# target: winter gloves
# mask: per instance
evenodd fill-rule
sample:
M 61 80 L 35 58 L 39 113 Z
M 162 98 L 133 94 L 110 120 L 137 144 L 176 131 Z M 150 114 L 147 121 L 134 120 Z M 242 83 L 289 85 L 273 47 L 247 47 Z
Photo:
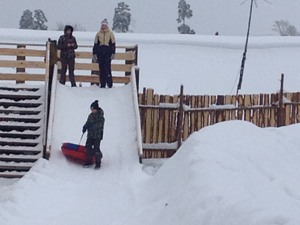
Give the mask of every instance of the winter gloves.
M 82 133 L 85 133 L 86 132 L 86 128 L 85 125 L 82 129 Z
M 99 62 L 98 61 L 97 55 L 95 53 L 92 58 L 92 62 L 95 63 Z

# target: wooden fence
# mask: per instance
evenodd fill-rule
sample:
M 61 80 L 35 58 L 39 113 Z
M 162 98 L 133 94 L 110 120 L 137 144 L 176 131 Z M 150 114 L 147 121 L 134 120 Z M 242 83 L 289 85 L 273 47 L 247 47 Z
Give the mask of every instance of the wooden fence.
M 298 123 L 300 122 L 300 93 L 287 93 L 259 94 L 231 96 L 217 95 L 210 96 L 206 95 L 199 96 L 189 95 L 183 95 L 183 87 L 180 95 L 168 96 L 170 95 L 159 95 L 155 94 L 153 89 L 144 89 L 143 93 L 139 94 L 139 99 L 143 144 L 144 158 L 163 158 L 172 156 L 180 146 L 182 141 L 184 141 L 194 132 L 204 127 L 215 124 L 219 122 L 233 120 L 239 120 L 248 121 L 260 127 L 276 127 Z

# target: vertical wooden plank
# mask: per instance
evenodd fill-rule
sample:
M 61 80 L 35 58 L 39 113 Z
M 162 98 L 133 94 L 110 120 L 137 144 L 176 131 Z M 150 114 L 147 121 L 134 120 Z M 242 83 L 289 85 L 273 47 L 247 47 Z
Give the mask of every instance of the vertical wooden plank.
M 270 95 L 266 94 L 264 94 L 264 106 L 268 106 L 271 105 L 270 99 Z
M 226 95 L 225 98 L 225 103 L 226 105 L 230 105 L 234 106 L 235 104 L 235 96 L 230 95 Z M 224 109 L 224 120 L 227 121 L 231 120 L 231 114 L 233 110 L 229 109 Z
M 244 100 L 244 107 L 250 107 L 251 105 L 251 96 L 249 95 L 245 95 Z
M 258 120 L 259 114 L 257 109 L 253 109 L 252 112 L 252 123 L 254 123 L 257 127 L 258 125 L 258 124 L 259 118 Z M 255 94 L 256 95 L 252 95 L 251 102 L 252 106 L 259 106 L 259 95 Z
M 257 127 L 258 125 L 258 117 L 259 113 L 257 112 L 258 110 L 257 109 L 253 109 L 252 123 L 254 123 Z
M 251 122 L 251 110 L 247 109 L 245 110 L 244 111 L 244 120 L 250 122 Z M 247 107 L 251 107 L 251 96 L 249 95 L 245 95 L 244 100 L 244 106 Z
M 269 123 L 270 115 L 270 110 L 271 109 L 267 108 L 266 107 L 264 117 L 265 127 L 269 127 L 270 125 L 269 126 L 270 122 Z M 269 98 L 268 98 L 269 100 L 271 99 Z
M 231 120 L 236 120 L 237 118 L 237 110 L 235 109 L 236 110 L 231 110 L 230 112 L 230 116 Z
M 146 123 L 145 130 L 146 132 L 145 143 L 151 143 L 152 129 L 152 109 L 146 109 Z M 152 105 L 152 102 L 154 91 L 153 89 L 147 89 L 146 94 L 146 105 Z
M 215 95 L 211 96 L 210 97 L 210 102 L 208 106 L 208 107 L 213 104 L 217 104 L 217 96 L 213 96 Z
M 216 122 L 222 122 L 224 120 L 223 115 L 224 110 L 223 110 L 219 109 L 221 110 L 216 110 L 215 112 L 216 118 Z M 217 98 L 217 105 L 220 106 L 224 105 L 225 99 L 225 97 L 221 95 L 218 95 Z
M 259 127 L 265 127 L 264 122 L 264 113 L 265 113 L 263 108 L 262 107 L 259 111 Z
M 203 126 L 201 127 L 205 127 L 209 125 L 210 118 L 209 111 L 204 111 L 203 116 Z M 206 95 L 204 97 L 204 108 L 209 108 L 210 102 L 210 96 Z
M 202 128 L 202 122 L 203 118 L 202 117 L 202 113 L 198 110 L 203 108 L 202 103 L 203 96 L 197 96 L 196 103 L 197 101 L 197 111 L 195 113 L 197 114 L 196 129 L 197 131 Z
M 159 122 L 158 127 L 158 140 L 157 138 L 158 143 L 164 142 L 163 141 L 163 128 L 164 118 L 163 120 L 164 114 L 164 109 L 161 108 L 159 111 L 159 120 L 158 124 Z
M 234 105 L 234 103 L 232 101 L 232 96 L 228 95 L 225 95 L 224 98 L 224 104 L 229 105 Z
M 163 141 L 166 142 L 168 142 L 169 136 L 169 111 L 170 111 L 169 109 L 165 109 L 164 118 L 165 116 L 164 121 L 164 127 L 163 134 L 164 132 L 164 137 Z M 165 96 L 165 103 L 170 103 L 170 96 Z
M 172 110 L 171 112 L 170 110 L 171 118 L 170 122 L 171 124 L 171 141 L 169 142 L 175 142 L 177 138 L 176 136 L 177 124 L 177 120 L 176 116 L 177 114 L 177 110 Z M 180 105 L 179 104 L 179 100 L 178 96 L 173 96 L 173 101 L 172 103 Z
M 237 99 L 238 105 L 238 107 L 242 107 L 243 108 L 245 106 L 244 101 L 244 96 L 242 95 L 238 95 L 238 101 Z M 237 118 L 238 120 L 242 120 L 243 116 L 243 109 L 238 109 L 237 112 Z
M 146 126 L 146 109 L 144 108 L 140 108 L 140 110 L 141 116 L 140 114 L 141 120 L 141 130 L 143 139 L 143 143 L 146 143 L 146 128 L 145 130 Z M 139 104 L 141 105 L 145 105 L 146 103 L 146 88 L 143 88 L 143 92 L 140 96 Z
M 158 131 L 159 127 L 158 129 L 159 113 L 159 109 L 153 109 L 153 120 L 152 124 L 153 130 L 153 137 L 151 143 L 158 143 Z M 158 105 L 159 103 L 159 97 L 156 93 L 154 96 L 154 105 Z
M 291 109 L 291 113 L 290 118 L 291 124 L 295 124 L 296 122 L 296 106 L 292 104 L 290 105 Z
M 197 114 L 197 130 L 201 129 L 203 126 L 203 113 L 200 111 L 198 111 Z M 203 103 L 204 96 L 198 96 L 197 100 L 198 102 L 198 108 L 204 108 Z
M 233 111 L 235 110 L 228 109 L 224 109 L 224 115 L 225 113 L 224 118 L 225 121 L 230 121 L 231 119 L 231 117 L 230 116 L 232 111 Z
M 276 109 L 275 108 L 271 108 L 270 111 L 270 126 L 272 127 L 276 127 Z
M 259 95 L 256 94 L 252 96 L 252 100 L 251 104 L 254 106 L 258 106 L 259 104 L 258 103 Z
M 189 114 L 190 118 L 190 128 L 189 135 L 195 131 L 196 129 L 195 122 L 196 118 L 195 118 L 196 116 L 194 112 L 190 112 Z M 193 108 L 195 108 L 196 104 L 196 98 L 197 97 L 193 96 L 191 98 L 191 103 L 190 107 Z
M 297 105 L 296 108 L 296 123 L 299 123 L 300 121 L 300 105 Z
M 183 141 L 187 139 L 189 135 L 189 116 L 188 114 L 190 113 L 186 112 L 183 114 L 185 114 L 184 119 L 183 134 L 183 138 L 182 136 Z
M 291 124 L 290 116 L 291 114 L 291 105 L 286 105 L 285 108 L 285 124 L 286 126 Z

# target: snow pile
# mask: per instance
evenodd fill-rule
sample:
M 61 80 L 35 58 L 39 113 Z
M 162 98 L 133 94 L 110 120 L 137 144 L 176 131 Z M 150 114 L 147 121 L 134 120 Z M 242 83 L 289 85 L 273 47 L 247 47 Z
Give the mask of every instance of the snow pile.
M 166 225 L 183 224 L 196 225 L 200 224 L 211 225 L 241 225 L 295 224 L 300 224 L 299 214 L 300 210 L 300 163 L 300 142 L 297 136 L 300 130 L 299 125 L 278 129 L 274 128 L 266 129 L 259 128 L 249 123 L 237 122 L 224 122 L 204 129 L 192 135 L 183 145 L 174 157 L 167 161 L 152 179 L 147 182 L 145 193 L 149 193 L 140 207 L 142 208 L 133 219 L 125 224 L 157 224 Z

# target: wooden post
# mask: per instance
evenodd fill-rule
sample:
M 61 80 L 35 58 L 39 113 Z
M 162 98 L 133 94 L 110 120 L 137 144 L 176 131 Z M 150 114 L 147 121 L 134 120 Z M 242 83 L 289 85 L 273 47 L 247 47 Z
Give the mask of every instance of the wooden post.
M 57 47 L 56 40 L 51 40 L 50 38 L 48 39 L 49 45 L 50 50 L 49 48 L 50 53 L 49 60 L 49 81 L 48 79 L 49 85 L 49 89 L 48 87 L 49 92 L 51 91 L 52 87 L 52 81 L 54 70 L 54 66 L 57 62 L 58 61 L 57 52 Z
M 135 59 L 133 60 L 125 60 L 125 64 L 128 65 L 128 64 L 130 65 L 135 64 L 133 65 L 137 65 L 137 61 L 138 49 L 137 44 L 134 48 L 130 47 L 131 48 L 127 48 L 126 47 L 125 52 L 134 51 L 135 51 Z M 125 72 L 125 76 L 130 76 L 131 74 L 131 72 Z
M 183 86 L 182 84 L 180 90 L 179 103 L 179 107 L 177 119 L 177 140 L 178 146 L 177 145 L 178 149 L 181 145 L 182 143 L 182 138 L 183 122 L 184 111 L 183 106 Z
M 283 101 L 283 90 L 284 78 L 284 74 L 281 74 L 281 81 L 279 97 L 279 101 L 277 113 L 277 127 L 280 127 L 285 125 L 285 109 Z
M 136 45 L 134 49 L 135 51 L 135 64 L 137 67 L 138 63 L 138 45 Z
M 137 95 L 139 92 L 139 68 L 136 67 L 135 70 L 135 76 L 137 91 Z
M 215 120 L 216 122 L 220 122 L 224 121 L 223 115 L 224 109 L 220 110 L 216 110 L 215 116 L 216 116 Z M 224 96 L 220 95 L 219 96 L 218 94 L 217 99 L 216 105 L 224 105 L 224 100 L 225 100 Z
M 26 57 L 25 56 L 21 56 L 17 55 L 17 61 L 25 61 Z M 16 68 L 16 72 L 19 73 L 25 73 L 25 68 Z M 22 44 L 18 44 L 20 45 L 17 45 L 18 50 L 20 48 L 24 48 L 25 50 L 26 46 L 27 45 Z M 25 83 L 25 81 L 20 81 L 16 80 L 17 85 L 19 83 Z

